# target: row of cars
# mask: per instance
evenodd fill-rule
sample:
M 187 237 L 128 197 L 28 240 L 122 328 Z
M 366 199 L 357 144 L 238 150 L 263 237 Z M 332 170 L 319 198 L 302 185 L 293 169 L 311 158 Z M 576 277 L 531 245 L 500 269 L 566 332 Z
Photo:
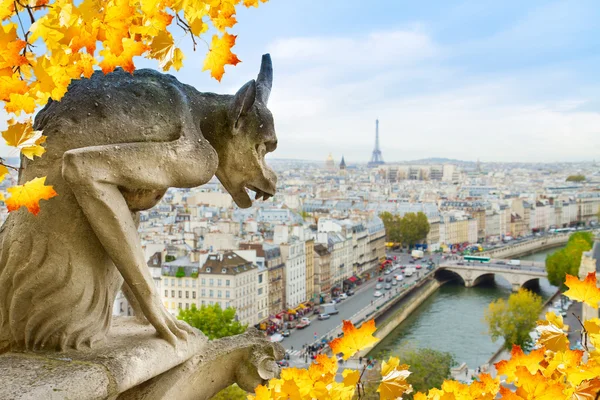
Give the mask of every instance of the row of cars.
M 397 286 L 404 278 L 402 274 L 397 274 L 393 276 L 381 277 L 378 278 L 378 282 L 375 287 L 374 297 L 379 297 L 383 296 L 382 289 L 387 290 L 391 290 L 393 286 Z

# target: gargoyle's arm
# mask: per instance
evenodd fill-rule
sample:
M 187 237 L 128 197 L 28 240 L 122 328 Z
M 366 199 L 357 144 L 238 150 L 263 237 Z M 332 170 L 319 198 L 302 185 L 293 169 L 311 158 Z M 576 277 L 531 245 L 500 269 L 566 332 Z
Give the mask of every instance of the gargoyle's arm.
M 62 172 L 64 178 L 70 185 L 77 200 L 95 233 L 140 304 L 145 316 L 163 338 L 175 344 L 177 338 L 186 339 L 185 324 L 180 323 L 166 311 L 156 290 L 145 261 L 132 214 L 120 189 L 135 190 L 165 190 L 170 187 L 196 187 L 212 179 L 218 163 L 216 152 L 204 138 L 193 139 L 183 136 L 176 141 L 163 143 L 148 142 L 98 146 L 70 150 L 64 154 Z

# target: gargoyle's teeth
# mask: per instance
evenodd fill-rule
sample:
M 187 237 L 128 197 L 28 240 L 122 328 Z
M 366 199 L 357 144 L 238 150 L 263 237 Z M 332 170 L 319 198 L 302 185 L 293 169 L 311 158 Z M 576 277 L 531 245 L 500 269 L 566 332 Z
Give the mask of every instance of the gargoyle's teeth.
M 267 195 L 263 192 L 259 190 L 256 190 L 255 200 L 259 200 L 262 196 L 263 197 Z
M 271 194 L 265 193 L 263 197 L 263 200 L 267 200 L 272 197 L 274 196 Z

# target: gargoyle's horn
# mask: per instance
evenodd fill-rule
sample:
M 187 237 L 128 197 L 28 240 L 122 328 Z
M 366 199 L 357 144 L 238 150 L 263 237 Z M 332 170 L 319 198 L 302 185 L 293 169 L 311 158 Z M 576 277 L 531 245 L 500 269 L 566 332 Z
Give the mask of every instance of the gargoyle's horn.
M 270 93 L 272 87 L 273 71 L 271 59 L 269 54 L 264 54 L 262 57 L 261 67 L 256 81 L 257 85 L 257 99 L 261 102 L 266 105 L 267 104 Z

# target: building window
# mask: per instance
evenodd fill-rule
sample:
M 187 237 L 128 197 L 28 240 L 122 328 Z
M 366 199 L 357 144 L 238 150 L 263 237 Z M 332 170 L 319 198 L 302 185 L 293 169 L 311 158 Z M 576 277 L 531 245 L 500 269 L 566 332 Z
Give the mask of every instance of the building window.
M 182 309 L 182 303 L 178 303 L 178 308 L 181 309 Z
M 264 275 L 260 274 L 258 276 L 258 283 L 262 283 L 263 281 L 263 276 Z
M 258 291 L 258 295 L 262 295 L 263 291 L 263 288 L 259 288 Z
M 230 292 L 228 291 L 226 291 L 226 298 L 229 298 L 230 296 Z
M 189 298 L 189 291 L 186 291 L 186 296 L 184 297 Z
M 209 290 L 209 297 L 211 297 L 211 299 L 214 295 L 213 290 Z M 212 305 L 212 302 L 211 303 Z
M 227 269 L 226 268 L 222 268 L 222 272 L 223 274 L 227 273 Z
M 221 286 L 222 281 L 223 280 L 219 279 L 217 281 L 217 286 Z
M 196 281 L 194 278 L 192 281 L 192 287 L 196 287 Z
M 168 297 L 168 290 L 165 290 L 165 297 Z
M 180 289 L 178 292 L 178 297 L 181 298 L 182 298 L 182 292 Z
M 171 290 L 171 297 L 173 297 L 174 299 L 175 295 L 175 290 Z
M 196 291 L 192 291 L 192 298 L 195 299 L 196 299 Z
M 201 296 L 204 296 L 202 297 L 206 296 L 206 292 L 205 289 L 201 289 Z
M 209 267 L 207 267 L 206 270 L 207 273 L 210 273 L 211 272 L 211 268 Z
M 186 310 L 190 309 L 189 308 L 189 303 L 186 303 L 185 306 Z
M 203 277 L 201 280 L 201 284 L 204 285 L 206 284 L 205 280 Z
M 217 294 L 218 296 L 216 297 L 221 298 L 222 297 L 222 293 L 221 290 L 218 290 Z
M 178 286 L 181 287 L 183 283 L 182 280 L 183 279 L 178 279 Z
M 230 280 L 226 280 L 226 286 L 230 286 Z
M 209 281 L 209 286 L 213 286 L 214 285 L 214 281 L 215 280 L 211 279 Z
M 186 279 L 185 282 L 185 286 L 188 287 L 189 287 L 190 283 L 189 279 Z
M 206 301 L 202 300 L 201 305 L 204 306 L 205 306 L 205 302 Z

